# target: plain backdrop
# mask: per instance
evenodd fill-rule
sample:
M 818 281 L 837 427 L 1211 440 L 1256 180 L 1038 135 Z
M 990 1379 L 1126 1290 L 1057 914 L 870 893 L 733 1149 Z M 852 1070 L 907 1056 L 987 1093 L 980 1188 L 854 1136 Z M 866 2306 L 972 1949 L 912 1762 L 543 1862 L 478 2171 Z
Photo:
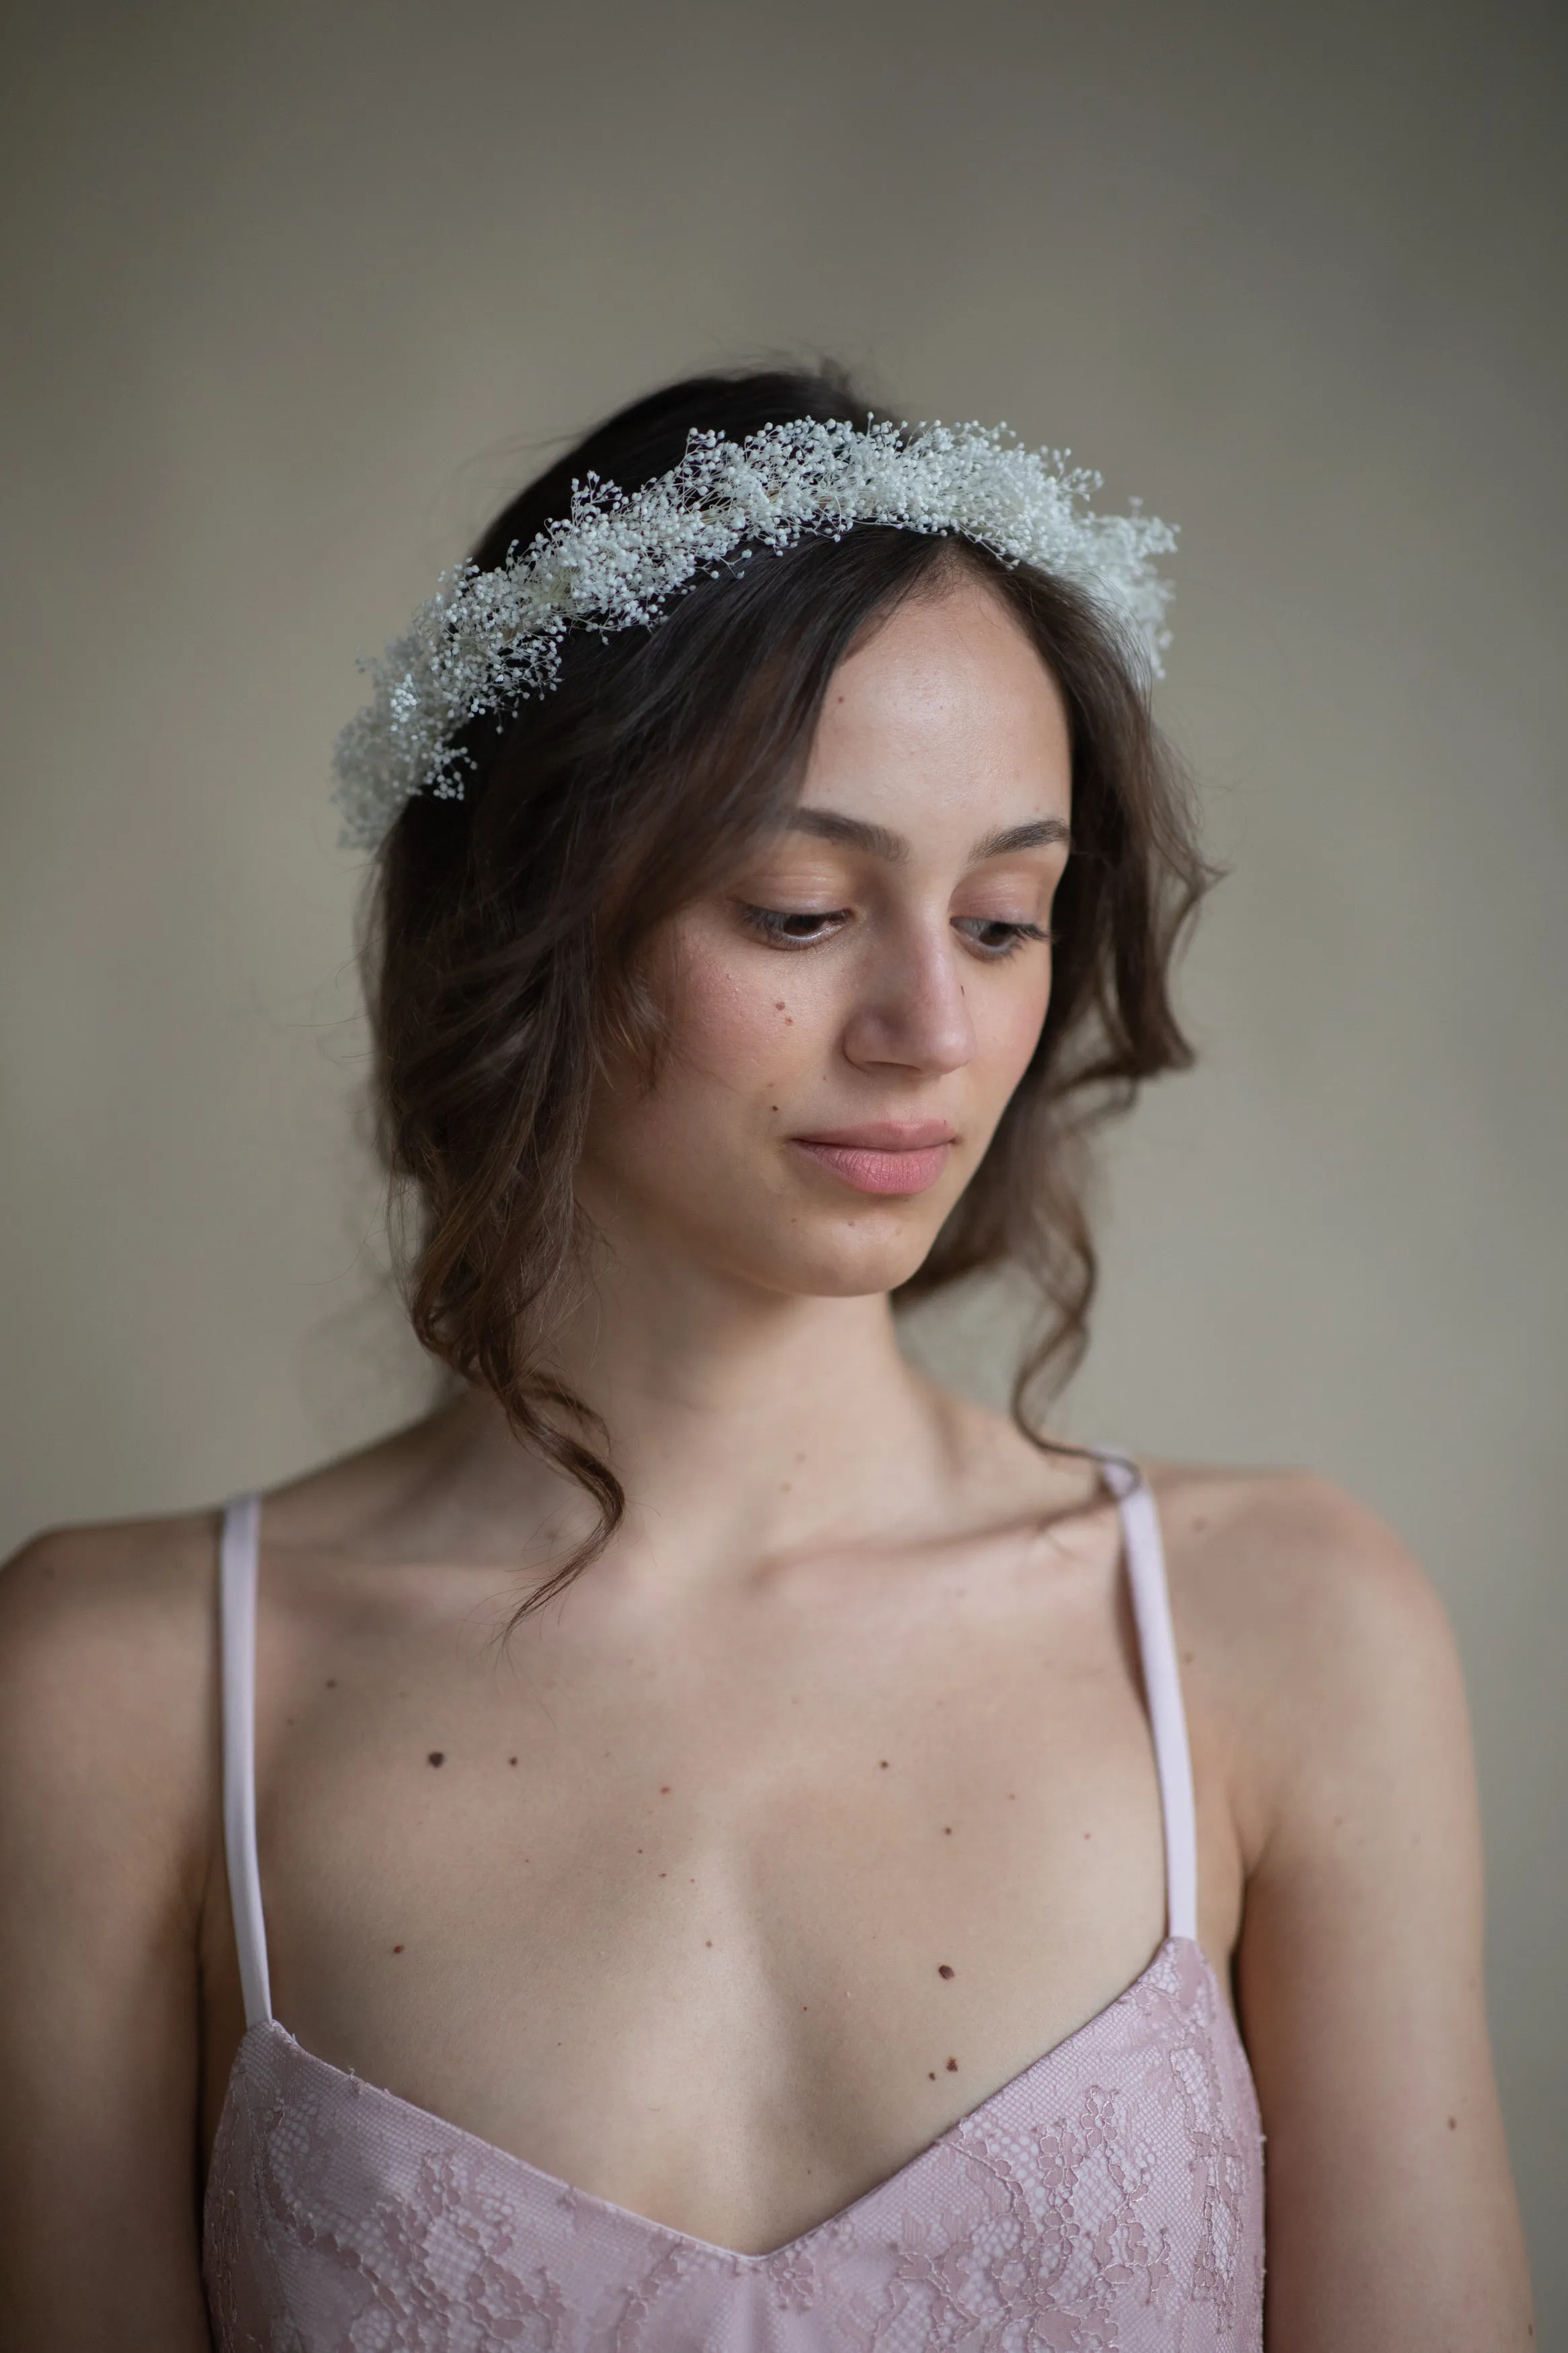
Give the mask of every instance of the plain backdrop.
M 88 6 L 55 0 L 5 26 L 5 802 L 0 904 L 5 1180 L 1 1540 L 53 1521 L 198 1505 L 352 1444 L 418 1404 L 430 1385 L 385 1293 L 377 1199 L 362 1144 L 353 923 L 361 864 L 339 849 L 324 782 L 331 735 L 360 701 L 354 651 L 379 648 L 500 501 L 569 434 L 673 373 L 773 354 L 837 353 L 907 416 L 1009 420 L 1027 439 L 1064 446 L 1182 527 L 1175 648 L 1161 707 L 1205 786 L 1211 846 L 1228 868 L 1184 971 L 1201 1069 L 1156 1091 L 1106 1156 L 1104 1301 L 1068 1425 L 1158 1454 L 1315 1465 L 1376 1504 L 1426 1559 L 1457 1621 L 1473 1698 L 1489 1851 L 1492 2016 L 1547 2344 L 1568 2341 L 1564 1814 L 1564 1050 L 1563 16 L 1508 0 L 1080 5 L 830 0 L 456 0 Z M 922 1339 L 956 1377 L 998 1392 L 1016 1306 L 1003 1285 Z

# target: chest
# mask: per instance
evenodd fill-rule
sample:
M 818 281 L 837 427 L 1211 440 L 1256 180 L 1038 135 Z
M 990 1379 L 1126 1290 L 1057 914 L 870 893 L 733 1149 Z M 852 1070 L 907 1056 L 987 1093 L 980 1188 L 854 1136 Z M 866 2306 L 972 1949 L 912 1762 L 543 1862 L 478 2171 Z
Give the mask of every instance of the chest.
M 655 1627 L 590 1620 L 499 1651 L 470 1616 L 311 1609 L 264 1647 L 258 1708 L 262 1868 L 276 2013 L 307 2050 L 598 2196 L 726 2246 L 774 2245 L 862 2193 L 1115 1998 L 1146 1964 L 1163 1930 L 1161 1825 L 1149 1738 L 1111 1558 L 1087 1556 L 1026 1584 L 945 1572 L 910 1587 L 711 1610 Z

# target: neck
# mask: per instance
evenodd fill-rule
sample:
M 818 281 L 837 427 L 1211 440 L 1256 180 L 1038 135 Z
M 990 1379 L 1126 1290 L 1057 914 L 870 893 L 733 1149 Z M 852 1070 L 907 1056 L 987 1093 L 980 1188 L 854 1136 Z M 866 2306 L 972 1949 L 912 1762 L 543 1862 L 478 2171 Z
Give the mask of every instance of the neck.
M 948 1470 L 944 1401 L 904 1362 L 887 1297 L 783 1297 L 649 1255 L 606 1267 L 552 1353 L 563 1386 L 602 1420 L 604 1442 L 586 1433 L 620 1478 L 627 1497 L 626 1562 L 655 1563 L 659 1580 L 702 1581 L 805 1546 L 930 1523 Z M 510 1520 L 545 1511 L 561 1534 L 575 1535 L 592 1525 L 591 1508 L 570 1482 L 546 1472 L 516 1443 L 494 1398 L 474 1391 L 453 1409 L 445 1425 L 463 1454 L 468 1492 L 487 1495 L 484 1516 Z

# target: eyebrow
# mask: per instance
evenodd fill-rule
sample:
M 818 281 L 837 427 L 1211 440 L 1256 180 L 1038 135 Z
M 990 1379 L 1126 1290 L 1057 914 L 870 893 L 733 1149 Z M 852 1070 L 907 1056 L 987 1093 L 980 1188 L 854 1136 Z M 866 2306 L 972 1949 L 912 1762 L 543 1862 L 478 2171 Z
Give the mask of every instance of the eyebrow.
M 791 813 L 786 830 L 804 833 L 841 847 L 858 849 L 894 864 L 907 861 L 910 851 L 908 840 L 891 828 L 828 810 L 800 808 Z M 1071 843 L 1069 828 L 1059 818 L 1045 818 L 995 831 L 980 838 L 972 847 L 966 862 L 972 864 L 1032 849 Z

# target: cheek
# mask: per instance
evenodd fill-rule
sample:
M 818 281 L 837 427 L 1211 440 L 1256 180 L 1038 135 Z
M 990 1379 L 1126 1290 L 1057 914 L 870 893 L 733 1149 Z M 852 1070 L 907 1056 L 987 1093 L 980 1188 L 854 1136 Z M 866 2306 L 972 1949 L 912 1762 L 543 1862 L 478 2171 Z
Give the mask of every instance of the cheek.
M 668 983 L 669 1045 L 665 1073 L 656 1092 L 673 1096 L 695 1087 L 708 1092 L 715 1088 L 737 1105 L 748 1101 L 776 1102 L 778 1086 L 788 1075 L 820 1060 L 818 1031 L 823 1014 L 787 956 L 768 959 L 780 970 L 759 970 L 755 959 L 746 959 L 742 968 L 717 945 L 698 940 L 687 944 Z
M 998 990 L 984 1024 L 982 1050 L 985 1063 L 1000 1088 L 1009 1093 L 1023 1077 L 1036 1050 L 1048 1008 L 1051 975 L 1047 956 L 1032 961 L 1031 970 L 1019 976 L 1017 986 Z
M 751 975 L 742 979 L 721 955 L 700 947 L 689 953 L 672 997 L 672 1039 L 677 1052 L 689 1066 L 731 1075 L 779 1038 L 781 1017 L 769 1007 Z

